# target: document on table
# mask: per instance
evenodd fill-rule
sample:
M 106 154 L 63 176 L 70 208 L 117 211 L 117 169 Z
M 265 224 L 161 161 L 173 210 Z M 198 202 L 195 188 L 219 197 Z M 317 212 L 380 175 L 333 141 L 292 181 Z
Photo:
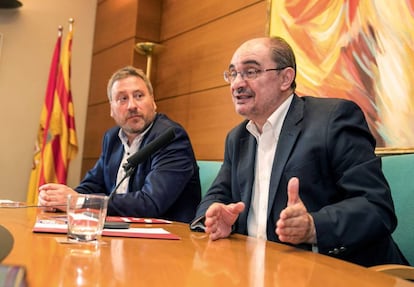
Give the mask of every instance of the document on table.
M 164 239 L 178 240 L 180 237 L 162 228 L 130 228 L 126 229 L 103 229 L 102 236 L 122 237 L 141 238 Z M 58 218 L 56 220 L 52 218 L 50 219 L 43 218 L 38 220 L 37 220 L 33 228 L 33 232 L 38 233 L 67 233 L 67 223 Z
M 168 220 L 163 219 L 151 218 L 141 218 L 133 217 L 113 216 L 107 216 L 106 219 L 107 222 L 118 222 L 135 223 L 154 224 L 171 224 L 172 222 Z

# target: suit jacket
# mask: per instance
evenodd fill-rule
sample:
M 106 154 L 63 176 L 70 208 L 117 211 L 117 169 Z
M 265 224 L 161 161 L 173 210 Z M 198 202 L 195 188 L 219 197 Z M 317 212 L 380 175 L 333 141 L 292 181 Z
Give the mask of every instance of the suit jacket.
M 326 99 L 310 97 L 299 97 L 294 95 L 280 134 L 272 169 L 269 192 L 267 231 L 268 240 L 280 242 L 274 230 L 280 213 L 287 205 L 287 182 L 292 177 L 299 177 L 299 196 L 313 217 L 317 235 L 317 245 L 320 253 L 333 256 L 366 266 L 387 263 L 407 263 L 391 237 L 397 223 L 389 187 L 381 169 L 381 160 L 374 154 L 375 140 L 371 134 L 363 114 L 359 107 L 352 102 L 338 99 Z M 224 161 L 217 177 L 197 209 L 196 220 L 203 217 L 207 209 L 213 202 L 232 203 L 243 201 L 246 207 L 237 220 L 234 227 L 235 232 L 247 235 L 247 218 L 251 201 L 255 171 L 256 140 L 246 129 L 247 120 L 231 130 L 226 139 Z M 303 244 L 296 247 L 311 250 L 311 245 Z
M 201 198 L 201 189 L 198 168 L 190 140 L 185 130 L 178 124 L 172 121 L 162 114 L 158 113 L 152 126 L 142 139 L 141 148 L 152 141 L 170 127 L 175 127 L 175 137 L 169 144 L 154 152 L 151 156 L 138 166 L 136 170 L 129 179 L 129 187 L 126 194 L 113 194 L 108 204 L 108 215 L 163 218 L 177 221 L 188 222 L 194 217 L 196 208 Z M 81 193 L 102 193 L 109 195 L 116 185 L 117 174 L 124 152 L 122 143 L 118 136 L 119 127 L 114 127 L 105 133 L 103 140 L 102 152 L 96 164 L 86 175 L 76 190 Z

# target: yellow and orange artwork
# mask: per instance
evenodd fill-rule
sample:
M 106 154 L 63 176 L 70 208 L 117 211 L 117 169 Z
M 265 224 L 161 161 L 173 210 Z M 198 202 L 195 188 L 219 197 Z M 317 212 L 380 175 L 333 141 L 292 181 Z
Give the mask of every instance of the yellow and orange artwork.
M 377 147 L 392 148 L 414 148 L 414 0 L 402 0 L 396 1 L 376 0 L 271 0 L 270 7 L 269 34 L 273 36 L 280 36 L 287 40 L 296 54 L 297 68 L 297 94 L 349 99 L 357 103 L 363 110 L 371 130 L 377 141 Z

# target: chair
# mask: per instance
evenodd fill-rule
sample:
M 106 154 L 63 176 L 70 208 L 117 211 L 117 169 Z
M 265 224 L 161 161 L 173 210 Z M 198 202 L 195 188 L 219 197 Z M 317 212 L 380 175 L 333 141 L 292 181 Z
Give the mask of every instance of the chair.
M 398 220 L 398 225 L 392 236 L 411 265 L 414 265 L 414 179 L 414 154 L 405 154 L 401 155 L 391 155 L 382 157 L 382 168 L 385 176 L 390 186 L 396 213 Z M 378 271 L 383 272 L 409 280 L 414 280 L 414 267 L 390 264 L 375 266 L 369 268 Z
M 382 156 L 382 168 L 390 186 L 392 195 L 394 201 L 395 209 L 398 220 L 398 225 L 392 236 L 411 265 L 414 265 L 414 184 L 414 154 L 406 154 L 402 155 Z
M 221 167 L 222 163 L 221 161 L 210 161 L 198 160 L 197 163 L 199 167 L 200 180 L 202 197 L 204 197 L 204 196 L 210 187 L 217 175 Z

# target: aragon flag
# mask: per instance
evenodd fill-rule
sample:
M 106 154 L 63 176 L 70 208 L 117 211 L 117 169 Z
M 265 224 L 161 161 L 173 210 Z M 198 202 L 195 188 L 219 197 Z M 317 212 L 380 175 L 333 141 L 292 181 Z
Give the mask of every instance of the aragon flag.
M 60 55 L 62 34 L 62 29 L 60 26 L 50 69 L 47 89 L 44 104 L 42 109 L 39 127 L 35 147 L 35 151 L 32 170 L 29 183 L 27 198 L 27 204 L 37 204 L 38 191 L 38 187 L 46 183 L 57 183 L 66 184 L 68 169 L 70 161 L 77 155 L 78 147 L 75 127 L 74 110 L 70 86 L 72 37 L 73 33 L 72 25 L 74 21 L 70 21 L 70 28 L 63 47 L 62 55 Z

